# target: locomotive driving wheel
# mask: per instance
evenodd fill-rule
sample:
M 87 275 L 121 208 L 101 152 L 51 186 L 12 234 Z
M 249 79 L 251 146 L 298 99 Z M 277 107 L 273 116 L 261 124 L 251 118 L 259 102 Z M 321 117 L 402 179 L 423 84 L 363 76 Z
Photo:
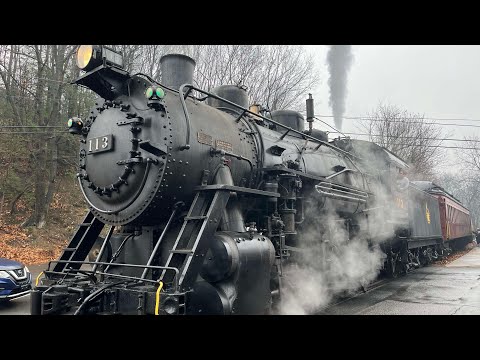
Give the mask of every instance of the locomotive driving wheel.
M 397 264 L 399 257 L 399 253 L 397 253 L 391 252 L 387 260 L 387 266 L 386 273 L 388 277 L 393 278 L 397 278 L 398 276 L 398 269 L 399 271 Z

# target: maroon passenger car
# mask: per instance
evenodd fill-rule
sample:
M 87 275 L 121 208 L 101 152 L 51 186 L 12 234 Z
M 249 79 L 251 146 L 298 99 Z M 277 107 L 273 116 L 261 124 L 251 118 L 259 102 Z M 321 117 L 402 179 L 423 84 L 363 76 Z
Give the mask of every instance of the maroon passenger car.
M 461 248 L 469 242 L 473 240 L 473 231 L 470 211 L 466 208 L 452 195 L 447 192 L 441 187 L 429 181 L 414 181 L 415 185 L 425 191 L 434 196 L 438 199 L 442 232 L 442 236 L 444 243 L 449 241 L 450 247 Z

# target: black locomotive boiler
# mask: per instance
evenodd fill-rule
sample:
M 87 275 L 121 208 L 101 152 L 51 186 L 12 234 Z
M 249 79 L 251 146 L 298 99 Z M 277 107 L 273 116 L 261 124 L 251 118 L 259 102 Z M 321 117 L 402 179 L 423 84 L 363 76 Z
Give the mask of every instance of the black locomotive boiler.
M 312 128 L 314 115 L 312 98 L 307 99 L 307 130 L 303 117 L 295 111 L 283 110 L 263 112 L 258 104 L 250 107 L 246 90 L 240 86 L 222 85 L 209 92 L 193 86 L 194 60 L 184 55 L 170 54 L 161 58 L 162 80 L 158 82 L 143 74 L 130 74 L 123 69 L 121 55 L 106 47 L 82 45 L 77 52 L 78 66 L 86 72 L 74 82 L 90 89 L 99 96 L 87 119 L 73 118 L 68 123 L 70 132 L 80 139 L 78 185 L 89 207 L 88 213 L 58 260 L 51 262 L 32 292 L 31 313 L 39 314 L 269 314 L 282 300 L 284 267 L 301 259 L 299 255 L 307 247 L 302 235 L 327 214 L 335 213 L 348 236 L 374 244 L 375 237 L 382 237 L 381 245 L 386 254 L 385 270 L 398 273 L 398 264 L 410 264 L 412 260 L 406 240 L 408 236 L 408 214 L 402 206 L 392 206 L 405 191 L 398 184 L 398 173 L 409 167 L 402 160 L 375 144 L 346 139 L 329 142 L 326 133 Z M 318 241 L 307 245 L 326 252 L 329 246 L 319 233 Z M 387 220 L 379 226 L 378 215 Z M 436 246 L 433 242 L 419 245 Z

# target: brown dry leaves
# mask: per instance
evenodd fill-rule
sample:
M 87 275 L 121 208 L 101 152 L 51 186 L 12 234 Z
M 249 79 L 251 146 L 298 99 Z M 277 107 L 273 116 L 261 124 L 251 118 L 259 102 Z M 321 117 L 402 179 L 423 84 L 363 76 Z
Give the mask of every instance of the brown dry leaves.
M 47 263 L 46 262 L 58 258 L 61 252 L 61 246 L 51 249 L 43 249 L 32 246 L 31 240 L 25 231 L 19 225 L 4 225 L 0 224 L 0 257 L 21 262 L 26 265 Z
M 433 265 L 434 266 L 443 266 L 450 263 L 459 258 L 463 256 L 472 250 L 473 249 L 467 249 L 465 250 L 457 251 L 449 255 L 444 258 L 434 262 Z

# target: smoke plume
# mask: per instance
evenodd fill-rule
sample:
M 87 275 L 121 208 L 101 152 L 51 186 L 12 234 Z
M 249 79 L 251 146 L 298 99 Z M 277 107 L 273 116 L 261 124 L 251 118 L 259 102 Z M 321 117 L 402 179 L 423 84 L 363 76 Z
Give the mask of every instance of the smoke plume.
M 331 45 L 327 55 L 327 62 L 330 76 L 328 82 L 330 90 L 329 104 L 333 112 L 335 125 L 338 130 L 341 130 L 342 126 L 343 116 L 345 112 L 345 107 L 347 91 L 347 82 L 348 72 L 353 61 L 353 55 L 351 51 L 351 45 Z

